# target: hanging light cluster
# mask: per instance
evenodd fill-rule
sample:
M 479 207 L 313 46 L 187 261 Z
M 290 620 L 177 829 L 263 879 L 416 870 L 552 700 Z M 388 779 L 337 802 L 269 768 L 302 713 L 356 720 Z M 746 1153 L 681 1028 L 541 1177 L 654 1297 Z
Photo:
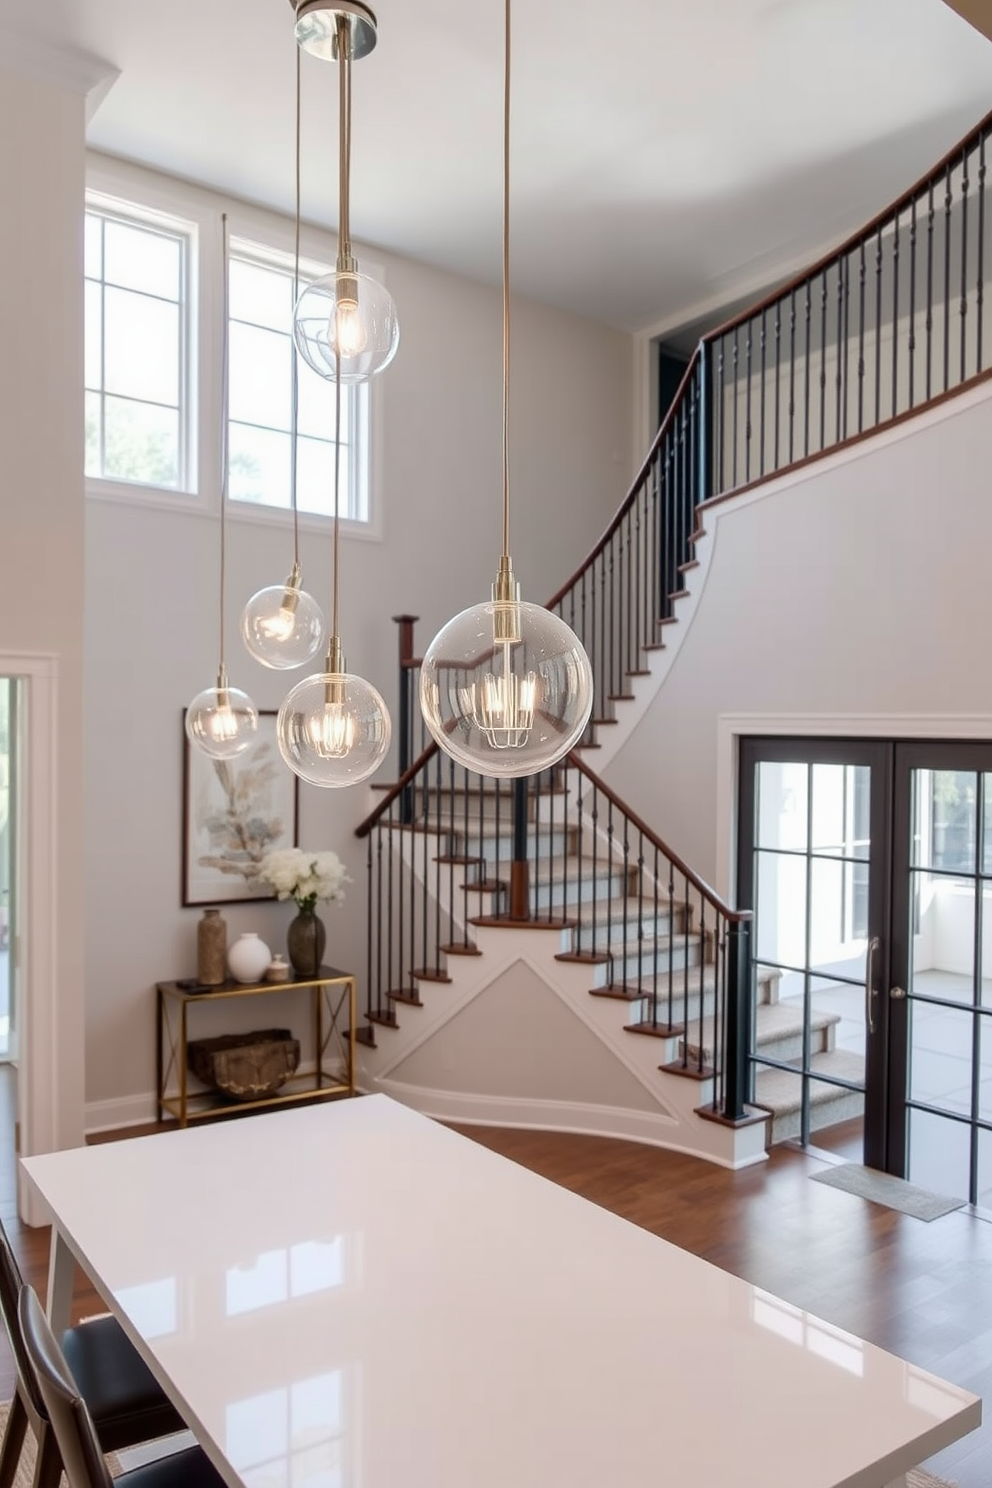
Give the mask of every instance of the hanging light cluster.
M 376 40 L 375 16 L 362 4 L 339 0 L 331 5 L 315 0 L 301 0 L 294 5 L 298 46 L 323 59 L 337 61 L 339 82 L 339 247 L 335 272 L 308 285 L 299 296 L 294 316 L 294 341 L 306 363 L 335 386 L 335 450 L 333 527 L 332 620 L 324 671 L 300 681 L 288 694 L 277 714 L 277 741 L 284 761 L 299 777 L 313 784 L 333 788 L 356 784 L 370 777 L 386 757 L 391 735 L 390 715 L 379 692 L 365 679 L 347 672 L 339 630 L 341 431 L 341 385 L 361 383 L 382 371 L 394 357 L 400 335 L 395 305 L 383 287 L 359 272 L 350 241 L 351 64 L 372 50 Z M 294 597 L 288 582 L 283 599 Z M 297 229 L 299 233 L 299 201 L 297 197 Z M 280 614 L 292 608 L 284 602 Z
M 593 698 L 592 668 L 580 640 L 561 618 L 542 607 L 522 601 L 509 554 L 509 395 L 510 343 L 509 203 L 511 2 L 505 0 L 503 145 L 503 407 L 502 430 L 502 552 L 490 600 L 463 611 L 444 626 L 428 648 L 421 665 L 421 705 L 425 721 L 438 746 L 459 763 L 485 776 L 522 777 L 537 773 L 558 761 L 578 742 L 589 720 Z

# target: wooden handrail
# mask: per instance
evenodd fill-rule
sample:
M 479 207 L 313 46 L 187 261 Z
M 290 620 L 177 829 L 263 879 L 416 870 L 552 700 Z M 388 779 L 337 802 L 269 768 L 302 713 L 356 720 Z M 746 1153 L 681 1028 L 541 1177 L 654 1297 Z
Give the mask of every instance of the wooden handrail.
M 370 814 L 355 830 L 356 837 L 363 838 L 368 835 L 378 821 L 402 792 L 413 780 L 420 771 L 438 751 L 437 743 L 432 741 L 413 762 Z
M 788 296 L 796 289 L 865 242 L 889 221 L 906 208 L 976 141 L 992 127 L 992 111 L 983 118 L 966 137 L 950 148 L 935 166 L 931 168 L 891 204 L 873 217 L 868 223 L 818 260 L 810 267 L 796 275 L 757 303 L 704 335 L 702 341 L 708 345 L 729 332 L 753 319 Z
M 631 825 L 659 850 L 679 873 L 730 922 L 736 923 L 750 921 L 753 917 L 752 912 L 733 909 L 675 852 L 584 762 L 578 753 L 571 751 L 566 757 L 566 763 L 575 768 L 590 781 L 599 792 L 628 819 Z

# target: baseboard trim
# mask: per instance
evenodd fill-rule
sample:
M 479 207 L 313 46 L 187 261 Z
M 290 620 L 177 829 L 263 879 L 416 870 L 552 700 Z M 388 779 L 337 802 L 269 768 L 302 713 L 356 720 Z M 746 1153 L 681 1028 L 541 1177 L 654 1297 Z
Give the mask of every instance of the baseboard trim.
M 362 1094 L 383 1093 L 436 1120 L 463 1124 L 566 1133 L 632 1141 L 690 1155 L 729 1169 L 737 1169 L 767 1159 L 762 1140 L 761 1151 L 753 1150 L 754 1144 L 728 1129 L 720 1138 L 693 1143 L 679 1140 L 677 1135 L 682 1123 L 664 1115 L 585 1103 L 472 1094 L 418 1087 L 392 1080 L 374 1081 L 362 1080 L 358 1087 Z
M 153 1092 L 145 1094 L 87 1103 L 84 1109 L 84 1129 L 87 1136 L 134 1126 L 154 1124 L 158 1120 L 157 1099 Z

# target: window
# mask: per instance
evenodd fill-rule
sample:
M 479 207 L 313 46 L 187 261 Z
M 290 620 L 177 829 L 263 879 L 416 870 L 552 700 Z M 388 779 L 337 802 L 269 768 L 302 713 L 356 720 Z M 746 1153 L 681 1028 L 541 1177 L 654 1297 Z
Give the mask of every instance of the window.
M 377 536 L 372 486 L 372 428 L 380 394 L 367 384 L 341 387 L 340 430 L 335 428 L 335 387 L 298 357 L 293 340 L 294 280 L 293 224 L 271 213 L 232 203 L 124 163 L 90 160 L 85 211 L 85 466 L 88 493 L 96 498 L 188 510 L 217 509 L 222 465 L 221 387 L 225 331 L 229 337 L 228 492 L 232 513 L 248 521 L 280 526 L 289 518 L 295 452 L 297 505 L 303 520 L 320 529 L 334 513 L 335 470 L 340 478 L 339 513 L 363 535 Z M 306 229 L 302 239 L 301 285 L 323 275 L 335 261 L 336 243 L 318 230 Z M 229 210 L 229 326 L 224 328 L 221 310 L 223 211 Z M 291 438 L 293 358 L 298 372 L 297 440 Z
M 298 376 L 297 502 L 300 513 L 333 516 L 336 450 L 334 385 L 314 372 L 296 353 L 292 337 L 294 286 L 291 262 L 278 260 L 258 246 L 233 239 L 230 252 L 230 361 L 229 494 L 232 501 L 289 509 L 291 504 L 292 435 L 292 359 L 296 355 Z M 368 522 L 367 469 L 368 389 L 360 385 L 341 388 L 340 471 L 339 515 L 362 522 Z
M 126 204 L 90 199 L 85 216 L 85 468 L 86 476 L 178 490 L 189 489 L 188 414 L 189 284 L 192 228 L 131 214 Z

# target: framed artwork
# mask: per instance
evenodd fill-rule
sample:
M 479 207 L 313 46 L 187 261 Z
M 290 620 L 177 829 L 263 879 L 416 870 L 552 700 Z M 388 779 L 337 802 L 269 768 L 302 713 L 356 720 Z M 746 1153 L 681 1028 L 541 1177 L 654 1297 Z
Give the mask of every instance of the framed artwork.
M 257 879 L 258 868 L 269 851 L 298 845 L 298 777 L 283 763 L 276 741 L 276 711 L 260 711 L 257 739 L 246 753 L 227 761 L 211 759 L 190 745 L 183 726 L 184 766 L 182 858 L 182 903 L 184 907 L 275 899 L 274 890 Z

